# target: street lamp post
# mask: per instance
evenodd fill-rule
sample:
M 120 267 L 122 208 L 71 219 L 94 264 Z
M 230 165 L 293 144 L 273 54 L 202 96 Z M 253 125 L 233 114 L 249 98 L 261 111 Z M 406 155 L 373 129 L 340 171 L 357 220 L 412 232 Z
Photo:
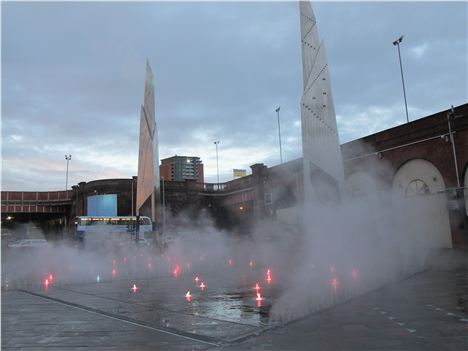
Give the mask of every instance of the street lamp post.
M 134 178 L 132 178 L 131 189 L 131 215 L 134 216 Z
M 400 50 L 400 43 L 401 43 L 403 39 L 403 35 L 396 40 L 393 43 L 394 46 L 397 46 L 398 50 L 398 52 L 400 67 L 402 82 L 404 98 L 405 106 L 406 111 L 407 123 L 409 123 L 409 118 L 408 114 L 407 101 L 406 96 L 404 79 L 403 72 L 401 57 Z
M 72 155 L 70 153 L 69 155 L 65 155 L 66 163 L 67 161 L 66 174 L 66 184 L 65 193 L 65 197 L 67 196 L 68 186 L 68 174 L 69 162 L 71 159 Z M 67 215 L 65 216 L 64 227 L 65 231 L 64 229 L 65 234 L 67 234 Z
M 280 158 L 280 162 L 282 165 L 282 150 L 281 137 L 280 120 L 280 113 L 279 115 L 280 110 L 280 106 L 275 109 L 275 110 L 277 113 L 278 128 L 279 138 L 279 142 Z
M 163 175 L 162 180 L 162 209 L 163 225 L 163 229 L 162 231 L 164 234 L 165 230 L 166 220 L 165 203 L 166 203 L 165 196 L 165 180 Z
M 455 171 L 457 183 L 457 188 L 460 188 L 460 180 L 459 175 L 457 158 L 456 151 L 453 134 L 451 130 L 451 126 L 450 117 L 455 118 L 453 104 L 450 111 L 447 114 L 447 119 L 449 136 L 450 142 L 451 140 L 453 154 L 454 160 Z
M 65 191 L 69 190 L 68 189 L 68 174 L 69 162 L 71 159 L 72 155 L 65 155 L 65 158 L 67 162 L 66 175 L 66 186 Z
M 219 166 L 218 151 L 219 139 L 218 141 L 214 141 L 214 143 L 216 146 L 216 154 L 217 170 L 217 186 L 219 190 Z

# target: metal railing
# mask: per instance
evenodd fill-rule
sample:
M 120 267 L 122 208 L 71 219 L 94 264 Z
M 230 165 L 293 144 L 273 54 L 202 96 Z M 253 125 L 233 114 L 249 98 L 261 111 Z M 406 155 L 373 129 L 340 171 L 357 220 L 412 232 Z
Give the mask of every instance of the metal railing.
M 233 180 L 223 183 L 204 183 L 200 184 L 201 186 L 201 191 L 211 192 L 226 191 L 236 190 L 249 187 L 253 184 L 253 180 L 251 176 L 248 176 Z

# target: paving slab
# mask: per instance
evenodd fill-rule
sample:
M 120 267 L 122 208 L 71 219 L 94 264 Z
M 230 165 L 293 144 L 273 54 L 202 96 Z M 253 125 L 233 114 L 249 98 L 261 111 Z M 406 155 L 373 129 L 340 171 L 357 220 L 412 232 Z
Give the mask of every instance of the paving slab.
M 16 349 L 47 350 L 53 349 L 72 350 L 77 350 L 85 348 L 89 350 L 146 350 L 165 349 L 178 350 L 202 350 L 213 345 L 205 342 L 144 327 L 80 309 L 19 291 L 8 291 L 2 293 L 2 350 Z

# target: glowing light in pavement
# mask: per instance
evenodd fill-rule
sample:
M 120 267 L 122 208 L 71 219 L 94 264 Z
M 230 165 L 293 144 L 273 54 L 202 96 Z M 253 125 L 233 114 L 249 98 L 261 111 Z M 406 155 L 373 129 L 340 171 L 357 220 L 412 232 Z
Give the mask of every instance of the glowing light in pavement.
M 50 273 L 48 278 L 50 283 L 54 282 L 53 281 L 53 275 L 51 274 Z
M 132 293 L 136 293 L 139 288 L 135 285 L 137 284 L 133 284 L 133 287 L 130 289 L 134 292 Z
M 48 288 L 49 284 L 49 280 L 46 278 L 44 282 L 44 285 L 46 289 Z
M 253 261 L 251 260 L 249 263 L 249 267 L 251 267 L 252 269 L 253 265 Z
M 198 285 L 199 279 L 198 275 L 197 277 L 196 275 L 195 279 L 194 279 L 196 284 Z
M 272 279 L 271 276 L 271 271 L 269 268 L 267 271 L 267 280 L 268 284 L 271 284 Z
M 179 274 L 180 269 L 179 265 L 176 265 L 173 271 L 173 274 L 175 278 L 177 278 Z
M 257 307 L 261 307 L 261 303 L 264 299 L 261 295 L 261 294 L 257 292 L 257 294 L 256 299 L 255 299 L 257 303 Z
M 356 269 L 353 269 L 352 272 L 352 278 L 355 279 L 357 278 L 358 274 Z
M 201 290 L 204 290 L 206 287 L 207 286 L 203 283 L 205 282 L 201 282 L 200 286 Z
M 332 281 L 332 286 L 334 289 L 335 290 L 337 289 L 338 283 L 337 279 L 335 278 L 333 278 Z
M 254 289 L 257 291 L 258 294 L 258 290 L 260 289 L 260 287 L 258 283 L 257 282 Z
M 117 274 L 117 272 L 115 268 L 113 269 L 112 270 L 112 277 L 115 278 Z
M 228 265 L 231 266 L 232 266 L 233 262 L 232 259 L 229 259 L 228 261 Z
M 97 283 L 101 282 L 100 281 L 100 277 L 101 276 L 97 275 L 96 280 Z
M 189 292 L 191 291 L 187 291 L 186 295 L 185 293 L 185 297 L 188 303 L 189 302 L 190 302 L 192 297 L 191 293 Z

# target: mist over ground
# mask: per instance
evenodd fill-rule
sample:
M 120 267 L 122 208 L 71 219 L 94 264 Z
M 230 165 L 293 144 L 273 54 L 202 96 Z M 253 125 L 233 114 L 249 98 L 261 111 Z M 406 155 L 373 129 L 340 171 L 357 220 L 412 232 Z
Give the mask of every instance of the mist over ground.
M 49 243 L 46 247 L 32 250 L 16 250 L 2 246 L 2 289 L 74 285 L 84 283 L 102 283 L 114 280 L 128 280 L 130 285 L 139 279 L 157 280 L 163 278 L 188 275 L 192 277 L 199 276 L 210 288 L 250 289 L 255 282 L 263 286 L 271 285 L 272 289 L 263 297 L 271 303 L 270 322 L 283 323 L 325 308 L 418 272 L 427 268 L 435 248 L 441 247 L 430 222 L 423 219 L 431 215 L 427 195 L 403 199 L 381 186 L 378 192 L 356 196 L 343 196 L 340 202 L 331 204 L 311 203 L 296 209 L 298 224 L 292 225 L 273 219 L 257 223 L 251 236 L 241 236 L 217 229 L 210 218 L 200 217 L 194 220 L 184 215 L 170 219 L 183 224 L 184 228 L 162 247 L 156 245 L 138 246 L 130 240 L 126 243 L 108 235 L 87 239 L 84 245 L 74 241 Z M 182 293 L 189 287 L 183 286 L 175 294 L 175 298 L 183 298 Z M 439 260 L 431 264 L 440 264 Z

